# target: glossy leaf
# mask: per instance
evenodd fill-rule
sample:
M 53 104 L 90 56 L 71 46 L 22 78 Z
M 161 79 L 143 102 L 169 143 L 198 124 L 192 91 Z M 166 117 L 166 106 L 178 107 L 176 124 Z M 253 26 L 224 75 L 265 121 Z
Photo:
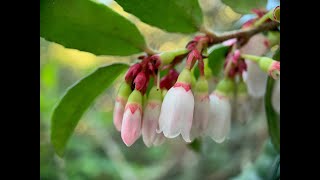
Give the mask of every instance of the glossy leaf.
M 275 148 L 279 153 L 280 150 L 280 117 L 274 109 L 272 103 L 272 93 L 274 88 L 275 80 L 269 76 L 267 82 L 265 98 L 265 108 L 269 134 L 271 138 L 271 141 Z M 273 59 L 279 61 L 280 59 L 280 48 L 278 48 L 274 54 L 273 57 Z
M 128 68 L 128 65 L 124 64 L 114 64 L 98 68 L 96 71 L 77 82 L 71 87 L 67 91 L 61 100 L 55 108 L 52 116 L 51 123 L 51 142 L 53 145 L 57 154 L 61 156 L 63 155 L 66 144 L 78 122 L 84 113 L 92 103 L 98 95 L 105 91 L 104 90 L 110 86 L 113 82 L 122 72 Z
M 266 8 L 266 7 L 268 0 L 222 0 L 223 3 L 229 6 L 236 12 L 242 14 L 247 14 L 252 13 L 252 9 Z
M 90 52 L 97 55 L 129 55 L 142 52 L 146 45 L 143 37 L 135 25 L 125 18 L 106 6 L 89 0 L 40 0 L 40 36 L 46 39 L 60 44 L 68 48 L 78 49 L 78 50 Z
M 142 21 L 153 26 L 155 26 L 170 32 L 192 33 L 198 31 L 203 22 L 203 18 L 202 11 L 198 2 L 198 0 L 144 0 L 114 0 L 122 6 L 125 11 L 130 13 L 138 17 Z
M 229 46 L 225 46 L 221 44 L 217 44 L 219 45 L 215 45 L 210 49 L 209 50 L 209 57 L 208 55 L 209 63 L 209 67 L 211 68 L 213 76 L 218 76 L 223 69 L 223 67 L 224 61 L 228 52 Z

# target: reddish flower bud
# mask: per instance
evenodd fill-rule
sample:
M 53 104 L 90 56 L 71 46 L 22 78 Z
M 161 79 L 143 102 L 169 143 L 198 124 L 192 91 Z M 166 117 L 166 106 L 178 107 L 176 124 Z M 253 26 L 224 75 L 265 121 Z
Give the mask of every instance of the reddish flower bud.
M 242 25 L 242 29 L 244 29 L 248 28 L 252 26 L 256 20 L 255 19 L 251 19 L 247 21 Z
M 140 63 L 137 63 L 130 67 L 125 76 L 125 79 L 128 84 L 131 84 L 132 82 L 138 74 L 141 71 L 142 67 Z
M 162 89 L 164 88 L 168 90 L 174 85 L 178 78 L 179 74 L 175 69 L 170 69 L 168 74 L 161 79 L 160 84 L 160 88 Z
M 134 80 L 135 88 L 135 89 L 139 91 L 143 94 L 145 94 L 147 87 L 147 86 L 149 79 L 146 75 L 145 72 L 144 73 L 143 71 L 139 73 Z
M 177 81 L 179 74 L 175 69 L 170 69 L 169 74 L 171 81 L 173 81 L 173 83 L 171 84 L 173 84 Z
M 247 65 L 245 61 L 244 60 L 240 60 L 238 64 L 238 70 L 241 75 L 244 71 L 247 71 Z

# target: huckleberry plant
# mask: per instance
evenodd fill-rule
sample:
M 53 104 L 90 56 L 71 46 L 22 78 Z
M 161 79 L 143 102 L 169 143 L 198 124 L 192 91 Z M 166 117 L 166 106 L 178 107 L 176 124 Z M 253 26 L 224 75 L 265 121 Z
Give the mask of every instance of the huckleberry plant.
M 209 33 L 205 35 L 198 35 L 182 49 L 148 55 L 139 56 L 140 62 L 136 63 L 130 67 L 125 76 L 125 80 L 120 87 L 115 103 L 114 114 L 114 124 L 121 133 L 122 140 L 127 146 L 131 146 L 142 134 L 143 141 L 147 147 L 156 146 L 162 144 L 166 138 L 175 138 L 180 135 L 185 142 L 189 143 L 198 138 L 208 136 L 217 143 L 221 143 L 228 138 L 231 127 L 232 102 L 235 97 L 234 93 L 237 88 L 237 112 L 239 121 L 243 123 L 248 120 L 250 111 L 248 104 L 249 96 L 260 97 L 264 95 L 266 83 L 268 76 L 276 80 L 280 79 L 280 62 L 264 56 L 270 49 L 271 44 L 278 44 L 262 34 L 252 34 L 247 37 L 230 38 L 223 41 L 215 35 Z M 213 91 L 209 93 L 209 82 L 212 71 L 209 65 L 209 60 L 207 56 L 208 46 L 215 44 L 218 38 L 228 49 L 223 66 L 223 75 L 217 83 Z M 281 85 L 277 85 L 272 101 L 275 107 L 276 111 L 280 113 L 279 96 Z M 249 29 L 262 19 L 257 18 L 250 20 L 242 26 L 243 30 Z M 186 56 L 185 66 L 179 72 L 175 66 L 183 61 Z M 153 85 L 148 94 L 146 94 L 150 78 L 154 78 Z M 270 14 L 260 11 L 255 11 L 260 18 L 264 18 Z M 198 78 L 194 75 L 197 67 L 199 73 Z M 160 72 L 168 72 L 160 77 Z M 145 102 L 142 97 L 146 97 Z
M 280 6 L 275 7 L 268 11 L 261 7 L 257 7 L 251 10 L 256 16 L 242 24 L 238 30 L 217 34 L 208 29 L 204 24 L 201 9 L 197 0 L 180 3 L 180 1 L 132 1 L 115 0 L 124 10 L 138 17 L 141 21 L 165 30 L 169 32 L 182 33 L 196 33 L 184 47 L 162 52 L 155 51 L 148 46 L 142 34 L 134 24 L 107 6 L 88 0 L 79 0 L 70 2 L 66 1 L 55 1 L 41 0 L 41 36 L 50 41 L 56 42 L 67 47 L 89 52 L 98 55 L 110 55 L 123 56 L 134 55 L 135 61 L 130 65 L 118 63 L 101 67 L 91 74 L 81 80 L 69 89 L 54 110 L 52 118 L 51 139 L 57 153 L 62 155 L 66 144 L 82 115 L 96 97 L 109 87 L 112 83 L 122 72 L 126 71 L 116 95 L 113 112 L 113 122 L 115 129 L 121 133 L 121 137 L 126 146 L 131 146 L 142 136 L 144 144 L 148 147 L 161 145 L 167 140 L 181 136 L 184 142 L 189 143 L 203 137 L 208 137 L 220 144 L 230 137 L 235 116 L 241 124 L 246 124 L 252 113 L 249 101 L 253 99 L 264 99 L 269 132 L 273 144 L 279 149 L 280 136 L 277 124 L 279 120 L 280 104 Z M 230 1 L 222 1 L 234 10 L 242 7 L 235 5 Z M 67 5 L 70 11 L 64 11 Z M 161 7 L 168 7 L 165 12 Z

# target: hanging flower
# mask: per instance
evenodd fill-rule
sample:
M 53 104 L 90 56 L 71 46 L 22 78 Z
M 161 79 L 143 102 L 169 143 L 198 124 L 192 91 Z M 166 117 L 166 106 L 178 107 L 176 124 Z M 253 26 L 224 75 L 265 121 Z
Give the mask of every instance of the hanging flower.
M 156 129 L 158 128 L 160 112 L 161 108 L 162 96 L 161 92 L 155 85 L 150 91 L 147 102 L 144 112 L 142 128 L 142 134 L 143 140 L 146 146 L 149 147 L 153 145 L 154 143 L 158 138 L 158 136 L 163 136 L 162 134 L 158 134 L 156 133 Z
M 252 96 L 257 98 L 262 97 L 265 93 L 267 78 L 267 74 L 265 73 L 260 69 L 258 64 L 249 60 L 245 60 L 247 65 L 247 72 L 243 73 L 243 77 L 248 86 L 248 93 Z M 240 49 L 241 53 L 259 56 L 263 55 L 268 51 L 268 47 L 269 45 L 267 37 L 266 37 L 262 34 L 257 34 L 250 38 L 250 40 Z
M 126 105 L 122 123 L 121 132 L 121 136 L 123 141 L 128 147 L 132 145 L 140 136 L 141 132 L 141 128 L 142 108 L 142 94 L 138 90 L 134 90 L 130 95 L 128 99 L 128 101 Z
M 208 124 L 209 112 L 209 101 L 208 88 L 208 84 L 207 80 L 203 77 L 200 77 L 197 83 L 196 82 L 195 93 L 195 104 L 193 120 L 191 131 L 191 137 L 192 141 L 193 139 L 198 137 L 204 133 L 206 129 Z
M 123 82 L 120 87 L 115 101 L 115 105 L 113 115 L 113 122 L 117 130 L 119 131 L 121 130 L 122 122 L 125 106 L 127 102 L 127 100 L 129 96 L 132 91 L 130 85 L 129 85 L 125 82 Z
M 240 80 L 237 87 L 237 95 L 235 107 L 235 117 L 239 122 L 243 124 L 247 122 L 249 119 L 251 114 L 249 97 L 247 89 L 247 85 L 242 81 L 244 80 Z
M 173 87 L 169 89 L 165 96 L 162 104 L 160 116 L 159 121 L 159 128 L 158 133 L 163 132 L 164 136 L 168 138 L 174 138 L 181 134 L 183 138 L 186 142 L 191 142 L 190 137 L 190 132 L 192 124 L 194 105 L 194 99 L 193 94 L 191 90 L 191 83 L 192 79 L 190 69 L 184 69 L 179 76 L 178 80 Z
M 213 140 L 219 143 L 223 142 L 228 135 L 230 130 L 231 122 L 231 114 L 230 95 L 233 91 L 234 87 L 234 83 L 232 80 L 228 79 L 224 79 L 218 83 L 217 88 L 209 97 L 210 99 L 209 120 L 208 127 L 206 133 L 206 135 L 210 136 Z

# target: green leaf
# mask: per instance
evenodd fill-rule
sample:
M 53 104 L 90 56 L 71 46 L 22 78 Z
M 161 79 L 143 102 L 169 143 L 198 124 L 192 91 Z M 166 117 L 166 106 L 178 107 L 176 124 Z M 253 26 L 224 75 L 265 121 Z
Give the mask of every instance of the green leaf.
M 269 134 L 271 138 L 272 143 L 277 151 L 279 152 L 280 150 L 280 118 L 276 111 L 274 109 L 272 105 L 272 94 L 275 81 L 275 80 L 270 77 L 268 77 L 267 83 L 267 87 L 265 97 L 265 108 Z
M 268 0 L 222 0 L 223 3 L 229 6 L 236 12 L 241 14 L 245 14 L 252 13 L 252 9 L 254 9 L 265 8 L 267 4 Z
M 88 0 L 40 0 L 40 36 L 46 39 L 60 44 L 68 48 L 72 48 L 93 53 L 97 55 L 129 55 L 142 52 L 145 47 L 145 40 L 135 25 L 122 16 L 118 14 L 108 7 L 104 5 Z
M 69 139 L 82 115 L 95 99 L 100 94 L 113 83 L 113 82 L 122 72 L 128 68 L 128 65 L 124 64 L 114 64 L 98 68 L 96 71 L 77 82 L 73 86 L 68 89 L 66 93 L 58 104 L 55 108 L 52 116 L 51 123 L 51 141 L 54 147 L 56 152 L 59 156 L 63 156 L 64 150 L 68 140 Z
M 271 138 L 271 141 L 275 148 L 279 153 L 280 149 L 280 117 L 274 109 L 272 103 L 272 95 L 275 82 L 275 80 L 269 76 L 267 80 L 266 92 L 265 97 L 265 108 L 269 134 Z M 274 54 L 273 57 L 274 60 L 280 60 L 280 48 L 278 48 Z
M 193 33 L 198 31 L 203 22 L 203 18 L 202 11 L 197 0 L 144 0 L 115 0 L 118 4 L 122 6 L 124 10 L 138 17 L 142 21 L 146 23 L 160 28 L 170 32 Z
M 209 58 L 208 56 L 209 62 L 209 67 L 211 68 L 213 76 L 217 77 L 220 73 L 223 68 L 224 61 L 229 49 L 229 46 L 225 46 L 221 44 L 217 44 L 219 45 L 215 45 L 210 49 L 209 50 Z

